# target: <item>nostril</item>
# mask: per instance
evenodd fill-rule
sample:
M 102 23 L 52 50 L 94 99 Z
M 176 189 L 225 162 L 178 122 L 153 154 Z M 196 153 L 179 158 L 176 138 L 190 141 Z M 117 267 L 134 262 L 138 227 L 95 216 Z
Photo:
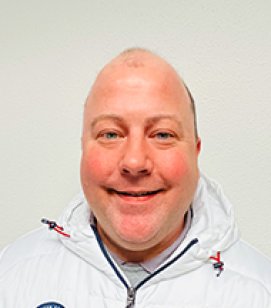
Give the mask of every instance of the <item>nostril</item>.
M 122 173 L 127 174 L 129 174 L 130 173 L 128 169 L 124 168 L 122 169 Z
M 150 172 L 147 168 L 136 170 L 131 169 L 127 168 L 122 168 L 121 171 L 122 174 L 127 175 L 135 176 L 146 175 L 150 173 Z
M 139 173 L 142 174 L 147 174 L 148 172 L 148 170 L 147 169 L 146 169 L 139 170 Z

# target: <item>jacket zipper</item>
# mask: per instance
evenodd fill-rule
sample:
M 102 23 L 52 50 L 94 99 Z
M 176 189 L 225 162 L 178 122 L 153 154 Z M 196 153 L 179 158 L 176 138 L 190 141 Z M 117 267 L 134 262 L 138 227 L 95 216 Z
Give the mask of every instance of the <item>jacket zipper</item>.
M 130 287 L 128 287 L 127 292 L 127 303 L 125 308 L 133 308 L 135 303 L 135 299 L 136 291 L 134 288 Z
M 135 286 L 134 288 L 128 285 L 128 284 L 121 274 L 118 269 L 113 262 L 106 249 L 99 235 L 96 227 L 95 226 L 91 226 L 93 230 L 101 250 L 112 268 L 124 286 L 126 287 L 127 291 L 127 298 L 126 307 L 124 308 L 131 308 L 135 307 L 135 302 L 136 294 L 137 290 L 145 284 L 145 283 L 158 274 L 174 263 L 180 258 L 193 246 L 197 243 L 198 243 L 198 239 L 196 238 L 192 240 L 191 241 L 178 255 L 158 269 L 144 279 Z

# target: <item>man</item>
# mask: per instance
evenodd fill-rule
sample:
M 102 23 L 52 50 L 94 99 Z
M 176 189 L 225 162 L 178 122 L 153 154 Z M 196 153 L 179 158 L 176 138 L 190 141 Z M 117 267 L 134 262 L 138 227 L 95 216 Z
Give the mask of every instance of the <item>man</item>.
M 195 108 L 192 96 L 174 69 L 164 60 L 148 51 L 140 49 L 132 49 L 124 52 L 107 64 L 97 77 L 85 104 L 82 141 L 81 180 L 84 194 L 74 200 L 57 223 L 43 219 L 55 233 L 44 228 L 24 237 L 3 251 L 0 263 L 0 307 L 133 307 L 240 308 L 247 307 L 264 308 L 271 307 L 271 262 L 239 239 L 233 217 L 232 208 L 217 184 L 200 174 L 198 164 L 201 142 L 197 132 Z

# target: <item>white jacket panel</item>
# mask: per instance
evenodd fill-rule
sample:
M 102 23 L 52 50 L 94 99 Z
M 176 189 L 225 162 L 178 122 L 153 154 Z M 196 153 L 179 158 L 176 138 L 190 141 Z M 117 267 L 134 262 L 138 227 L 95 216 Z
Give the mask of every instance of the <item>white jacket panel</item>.
M 240 308 L 271 308 L 271 262 L 250 246 L 240 239 L 234 222 L 232 208 L 218 186 L 213 182 L 202 176 L 193 202 L 194 215 L 191 228 L 181 245 L 167 261 L 160 266 L 162 270 L 140 286 L 136 291 L 134 307 L 139 308 Z M 89 223 L 90 208 L 83 196 L 79 196 L 67 209 L 59 222 L 71 236 L 68 238 L 43 228 L 30 233 L 3 250 L 0 260 L 0 308 L 35 308 L 46 303 L 56 303 L 44 307 L 87 308 L 91 307 L 100 308 L 123 308 L 127 306 L 127 295 L 129 284 L 128 280 L 112 259 L 110 259 L 121 278 L 117 274 L 106 258 Z M 215 260 L 211 260 L 210 256 L 216 256 L 217 251 L 221 251 L 221 260 L 224 264 L 224 270 L 220 273 L 218 269 L 214 269 Z

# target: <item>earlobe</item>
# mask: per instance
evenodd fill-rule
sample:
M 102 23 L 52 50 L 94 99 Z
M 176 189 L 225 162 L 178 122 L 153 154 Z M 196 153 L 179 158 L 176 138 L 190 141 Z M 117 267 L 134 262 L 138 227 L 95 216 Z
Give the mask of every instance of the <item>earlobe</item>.
M 201 140 L 198 136 L 196 143 L 196 147 L 197 155 L 199 155 L 201 150 Z

